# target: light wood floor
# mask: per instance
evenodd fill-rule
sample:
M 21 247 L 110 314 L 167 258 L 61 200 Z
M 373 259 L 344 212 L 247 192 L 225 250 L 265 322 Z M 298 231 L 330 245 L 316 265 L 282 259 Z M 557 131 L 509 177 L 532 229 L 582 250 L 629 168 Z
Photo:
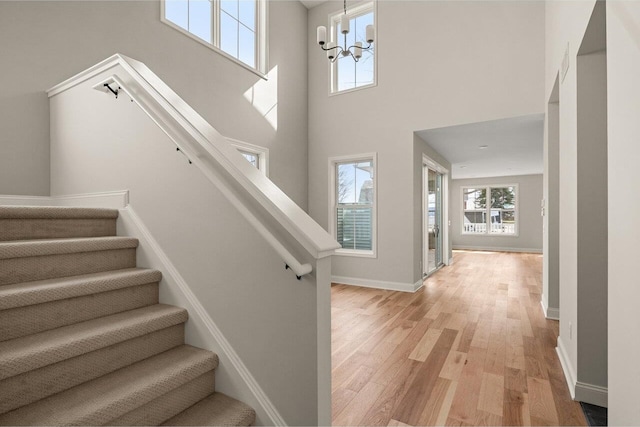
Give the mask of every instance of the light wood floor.
M 453 265 L 442 269 L 426 281 L 424 287 L 414 294 L 338 285 L 332 285 L 332 340 L 333 382 L 332 405 L 334 425 L 571 425 L 586 425 L 579 404 L 571 400 L 555 349 L 558 323 L 545 319 L 540 306 L 542 257 L 535 254 L 517 254 L 455 251 Z

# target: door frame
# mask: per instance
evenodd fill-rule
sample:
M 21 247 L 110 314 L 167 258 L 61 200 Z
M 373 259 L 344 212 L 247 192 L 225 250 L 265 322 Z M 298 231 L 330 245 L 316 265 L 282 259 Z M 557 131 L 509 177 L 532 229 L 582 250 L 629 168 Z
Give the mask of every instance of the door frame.
M 429 275 L 426 271 L 428 262 L 427 261 L 428 252 L 427 247 L 428 242 L 425 241 L 425 230 L 427 230 L 427 210 L 428 210 L 426 193 L 427 189 L 425 185 L 427 177 L 426 168 L 429 168 L 441 174 L 442 174 L 442 246 L 443 267 L 451 264 L 451 260 L 449 256 L 449 229 L 450 225 L 449 212 L 449 170 L 444 167 L 423 153 L 422 160 L 422 175 L 421 186 L 422 208 L 421 234 L 422 250 L 422 273 L 423 279 Z

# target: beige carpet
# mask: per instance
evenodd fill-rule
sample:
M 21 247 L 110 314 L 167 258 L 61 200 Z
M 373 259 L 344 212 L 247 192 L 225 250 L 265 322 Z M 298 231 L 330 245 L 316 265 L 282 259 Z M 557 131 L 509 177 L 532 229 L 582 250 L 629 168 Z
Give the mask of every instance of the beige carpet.
M 158 290 L 162 275 L 157 271 L 136 267 L 137 239 L 116 236 L 117 210 L 89 208 L 29 207 L 0 207 L 0 425 L 252 425 L 255 421 L 255 412 L 245 404 L 215 391 L 215 372 L 219 358 L 212 352 L 184 345 L 184 326 L 189 314 L 184 309 L 159 303 Z

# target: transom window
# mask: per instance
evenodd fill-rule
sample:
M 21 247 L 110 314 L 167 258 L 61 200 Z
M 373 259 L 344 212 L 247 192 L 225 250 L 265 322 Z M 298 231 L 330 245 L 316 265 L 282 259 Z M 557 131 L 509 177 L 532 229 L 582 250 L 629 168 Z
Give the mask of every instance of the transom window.
M 462 188 L 462 205 L 463 209 L 462 234 L 518 235 L 517 212 L 517 184 L 508 186 L 479 186 Z
M 258 169 L 268 177 L 268 163 L 269 151 L 267 148 L 229 138 L 227 139 L 239 152 L 248 162 Z
M 266 33 L 265 28 L 266 0 L 162 0 L 162 21 L 232 59 L 251 69 L 266 73 Z
M 350 56 L 341 56 L 331 65 L 331 92 L 335 93 L 375 85 L 376 64 L 375 55 L 375 41 L 371 49 L 362 51 L 362 58 L 357 62 Z M 349 32 L 346 43 L 347 47 L 352 46 L 358 41 L 362 42 L 363 46 L 368 46 L 366 39 L 366 25 L 375 25 L 374 2 L 368 2 L 356 7 L 348 9 L 347 13 L 350 18 Z M 341 12 L 330 17 L 331 39 L 332 44 L 344 45 L 344 36 L 341 32 L 340 19 L 345 13 Z
M 332 210 L 330 224 L 331 232 L 342 247 L 337 253 L 364 256 L 375 256 L 376 235 L 375 231 L 376 213 L 375 154 L 361 157 L 343 158 L 335 158 L 330 160 L 330 172 L 333 176 L 331 193 L 332 201 Z

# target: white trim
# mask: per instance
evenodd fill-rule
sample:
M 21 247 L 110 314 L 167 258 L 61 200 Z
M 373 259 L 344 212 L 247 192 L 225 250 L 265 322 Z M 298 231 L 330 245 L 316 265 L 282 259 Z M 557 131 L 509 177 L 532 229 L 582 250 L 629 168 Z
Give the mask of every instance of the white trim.
M 454 259 L 452 256 L 450 259 L 449 257 L 449 261 L 448 265 L 452 265 L 454 263 Z
M 465 245 L 453 245 L 453 250 L 465 250 L 478 251 L 501 252 L 506 252 L 527 253 L 542 254 L 542 249 L 534 248 L 525 248 L 503 247 L 475 246 Z
M 163 272 L 163 280 L 170 286 L 174 284 L 193 310 L 189 310 L 190 321 L 199 320 L 206 328 L 211 337 L 221 350 L 220 357 L 226 357 L 237 373 L 253 395 L 260 408 L 254 408 L 257 412 L 261 408 L 261 412 L 268 417 L 270 424 L 278 426 L 287 426 L 286 422 L 261 387 L 202 305 L 161 247 L 131 206 L 129 206 L 120 210 L 120 217 L 127 227 L 126 234 L 139 239 L 140 243 L 138 250 L 142 248 L 149 249 L 160 264 L 151 266 Z
M 460 221 L 461 226 L 460 233 L 464 236 L 500 237 L 519 237 L 519 224 L 520 220 L 519 209 L 519 198 L 520 200 L 519 184 L 495 184 L 465 185 L 460 187 L 461 216 Z M 490 188 L 504 188 L 506 187 L 515 187 L 515 193 L 514 214 L 515 218 L 515 233 L 510 234 L 502 233 L 491 233 L 490 230 L 491 211 L 490 202 Z M 464 231 L 465 210 L 464 201 L 464 189 L 483 189 L 487 190 L 486 201 L 486 207 L 484 210 L 487 216 L 485 225 L 487 225 L 487 231 L 483 233 L 472 233 Z M 483 210 L 474 210 L 478 212 Z
M 543 296 L 542 294 L 540 303 L 544 314 L 546 319 L 559 321 L 560 319 L 559 312 L 559 308 L 550 308 L 546 306 L 545 301 L 544 294 Z
M 327 59 L 329 80 L 328 91 L 328 95 L 332 96 L 344 94 L 370 88 L 377 86 L 378 68 L 378 36 L 377 1 L 373 0 L 364 0 L 354 6 L 347 7 L 347 15 L 358 15 L 367 13 L 368 8 L 373 12 L 374 38 L 375 47 L 374 52 L 374 64 L 373 83 L 352 88 L 341 90 L 337 90 L 337 60 L 333 63 Z M 329 14 L 328 19 L 328 40 L 340 44 L 340 42 L 334 40 L 336 25 L 339 21 L 339 16 L 344 15 L 344 10 Z M 322 51 L 323 55 L 326 52 Z
M 255 68 L 243 62 L 237 58 L 218 47 L 219 41 L 218 33 L 219 25 L 217 22 L 212 22 L 212 43 L 200 38 L 192 33 L 169 20 L 165 18 L 165 0 L 160 0 L 161 12 L 160 21 L 177 31 L 210 49 L 231 61 L 264 79 L 268 81 L 268 34 L 267 30 L 268 8 L 268 0 L 256 0 L 256 26 L 255 31 L 256 37 Z M 219 17 L 217 2 L 212 2 L 212 8 L 213 16 Z
M 413 283 L 409 283 L 386 281 L 382 281 L 362 278 L 339 276 L 331 276 L 331 282 L 333 283 L 379 289 L 414 293 L 422 287 L 424 283 L 423 278 Z
M 101 207 L 118 209 L 126 207 L 129 203 L 129 190 L 123 190 L 121 191 L 100 192 L 96 193 L 52 196 L 52 199 L 57 202 L 58 205 L 65 206 Z
M 111 68 L 119 66 L 118 72 L 124 74 L 111 76 L 122 88 L 161 129 L 170 136 L 183 153 L 239 210 L 245 216 L 254 216 L 252 212 L 267 212 L 275 221 L 263 221 L 271 227 L 278 226 L 277 233 L 288 232 L 315 258 L 330 256 L 339 246 L 332 237 L 271 181 L 249 164 L 227 140 L 144 64 L 120 54 L 116 54 L 86 71 L 81 73 L 50 89 L 48 93 L 50 97 L 69 89 Z
M 70 195 L 50 196 L 42 196 L 0 195 L 0 205 L 7 206 L 65 206 L 94 207 L 118 209 L 122 208 L 128 205 L 129 201 L 129 190 L 122 190 L 120 191 L 112 191 Z
M 608 388 L 591 384 L 581 382 L 577 380 L 576 385 L 575 396 L 575 400 L 582 402 L 584 402 L 602 407 L 608 407 Z
M 262 172 L 268 177 L 269 175 L 269 149 L 265 147 L 260 146 L 231 138 L 226 138 L 230 143 L 241 151 L 248 152 L 258 156 L 258 162 L 259 166 L 258 169 Z
M 374 196 L 372 212 L 372 250 L 360 250 L 337 248 L 332 255 L 372 258 L 377 258 L 377 218 L 378 194 L 377 152 L 368 153 L 340 156 L 332 157 L 328 158 L 329 172 L 329 201 L 328 205 L 329 211 L 329 216 L 328 220 L 330 236 L 335 239 L 337 238 L 336 210 L 337 206 L 336 187 L 336 165 L 340 163 L 355 162 L 363 160 L 372 160 L 373 166 L 373 176 Z
M 557 337 L 557 343 L 556 352 L 559 358 L 568 387 L 570 392 L 571 398 L 575 400 L 576 395 L 575 391 L 576 381 L 576 377 L 574 372 L 563 342 L 560 336 Z
M 0 195 L 0 206 L 49 206 L 53 204 L 52 198 L 48 196 L 33 196 L 11 195 Z

